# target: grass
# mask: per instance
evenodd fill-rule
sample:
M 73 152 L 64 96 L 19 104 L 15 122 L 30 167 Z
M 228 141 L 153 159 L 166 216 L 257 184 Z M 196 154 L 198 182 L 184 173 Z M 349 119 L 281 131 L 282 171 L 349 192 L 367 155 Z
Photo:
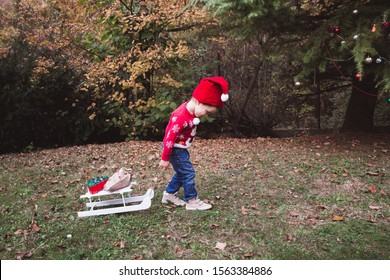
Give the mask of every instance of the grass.
M 279 260 L 294 259 L 390 259 L 390 213 L 389 206 L 390 184 L 389 135 L 340 134 L 278 139 L 235 139 L 225 138 L 210 140 L 197 139 L 191 149 L 192 160 L 197 171 L 197 188 L 201 197 L 214 205 L 212 211 L 194 212 L 160 204 L 161 196 L 165 184 L 169 181 L 172 171 L 161 172 L 158 167 L 161 144 L 156 142 L 139 141 L 111 144 L 61 148 L 14 154 L 0 155 L 0 191 L 1 231 L 0 252 L 1 259 L 165 259 L 275 259 Z M 145 211 L 77 219 L 77 211 L 84 210 L 84 202 L 78 197 L 87 191 L 86 183 L 89 178 L 102 175 L 110 175 L 121 166 L 133 168 L 138 184 L 133 194 L 142 194 L 149 188 L 154 188 L 155 194 L 151 208 Z M 225 249 L 216 249 L 217 242 L 226 243 Z

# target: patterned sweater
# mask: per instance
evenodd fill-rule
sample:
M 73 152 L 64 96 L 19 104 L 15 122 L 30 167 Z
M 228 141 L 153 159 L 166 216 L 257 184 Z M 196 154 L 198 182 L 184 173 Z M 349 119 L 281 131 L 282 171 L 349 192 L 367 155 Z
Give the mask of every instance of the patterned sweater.
M 194 122 L 195 115 L 189 112 L 186 107 L 188 102 L 185 102 L 174 111 L 171 116 L 168 124 L 165 131 L 165 136 L 163 142 L 163 150 L 161 159 L 165 161 L 169 161 L 170 155 L 172 151 L 173 147 L 183 148 L 186 149 L 190 147 L 196 134 L 196 129 L 197 127 Z

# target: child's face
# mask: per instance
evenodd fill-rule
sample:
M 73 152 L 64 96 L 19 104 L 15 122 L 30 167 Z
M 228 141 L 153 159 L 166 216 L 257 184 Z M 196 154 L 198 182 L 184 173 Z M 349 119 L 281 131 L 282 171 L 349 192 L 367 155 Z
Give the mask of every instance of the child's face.
M 195 105 L 194 115 L 197 117 L 208 116 L 206 115 L 212 114 L 216 112 L 217 112 L 217 107 L 214 106 L 201 103 L 199 103 Z

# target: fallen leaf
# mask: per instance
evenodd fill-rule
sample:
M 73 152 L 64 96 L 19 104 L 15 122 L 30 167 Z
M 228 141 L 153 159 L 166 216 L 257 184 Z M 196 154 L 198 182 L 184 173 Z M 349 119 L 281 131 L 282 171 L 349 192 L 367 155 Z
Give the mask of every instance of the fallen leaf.
M 135 260 L 141 260 L 144 258 L 141 256 L 136 256 L 132 259 Z
M 288 233 L 286 233 L 285 236 L 285 238 L 287 242 L 291 242 L 293 238 L 292 234 Z
M 211 229 L 215 229 L 219 227 L 219 225 L 217 224 L 211 224 L 210 227 Z
M 31 226 L 31 231 L 35 232 L 39 232 L 41 228 L 40 227 L 35 220 L 33 220 Z
M 379 210 L 383 208 L 380 206 L 369 206 L 370 209 L 375 210 Z
M 381 195 L 386 196 L 388 195 L 382 190 L 380 192 Z
M 176 249 L 175 252 L 177 254 L 178 254 L 182 253 L 184 249 L 180 247 Z
M 249 258 L 253 256 L 253 254 L 251 253 L 246 253 L 245 252 L 244 257 Z
M 125 243 L 122 239 L 120 242 L 120 247 L 121 249 L 125 248 Z
M 17 260 L 21 260 L 26 258 L 30 258 L 33 255 L 34 249 L 32 249 L 26 252 L 20 253 L 18 253 L 16 254 L 16 258 Z
M 323 205 L 317 205 L 316 207 L 315 205 L 315 210 L 318 210 L 316 211 L 327 209 L 327 207 Z
M 343 216 L 333 215 L 332 220 L 335 221 L 343 221 L 344 219 L 344 217 Z
M 377 172 L 373 172 L 367 171 L 366 174 L 372 176 L 378 176 L 381 175 Z
M 376 193 L 377 191 L 376 187 L 374 186 L 370 186 L 368 189 L 368 191 L 372 193 Z
M 220 250 L 224 250 L 227 245 L 226 243 L 217 242 L 216 246 L 215 247 L 215 248 Z
M 24 231 L 21 229 L 19 229 L 13 233 L 16 235 L 18 235 L 23 233 Z
M 246 210 L 244 206 L 241 207 L 241 212 L 243 215 L 247 215 L 248 213 L 248 211 Z
M 341 239 L 339 238 L 335 239 L 341 244 L 343 244 L 345 242 Z

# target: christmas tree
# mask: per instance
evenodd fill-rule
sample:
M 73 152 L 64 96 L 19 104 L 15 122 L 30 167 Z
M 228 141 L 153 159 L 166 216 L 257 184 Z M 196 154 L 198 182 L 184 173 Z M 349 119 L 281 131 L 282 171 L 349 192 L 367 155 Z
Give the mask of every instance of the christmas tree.
M 296 1 L 213 0 L 206 1 L 208 6 L 215 11 L 215 15 L 220 17 L 222 25 L 228 26 L 232 33 L 244 37 L 261 35 L 267 38 L 267 43 L 272 44 L 276 41 L 281 45 L 279 50 L 301 61 L 301 72 L 294 78 L 297 84 L 307 85 L 308 78 L 312 79 L 313 75 L 327 84 L 332 83 L 334 89 L 346 86 L 350 88 L 351 96 L 343 126 L 343 130 L 357 130 L 370 131 L 374 129 L 373 116 L 378 99 L 384 100 L 389 96 L 390 86 L 390 39 L 389 35 L 390 7 L 390 1 L 386 0 L 349 1 L 345 0 L 335 1 L 307 0 Z M 277 52 L 276 47 L 271 48 Z

